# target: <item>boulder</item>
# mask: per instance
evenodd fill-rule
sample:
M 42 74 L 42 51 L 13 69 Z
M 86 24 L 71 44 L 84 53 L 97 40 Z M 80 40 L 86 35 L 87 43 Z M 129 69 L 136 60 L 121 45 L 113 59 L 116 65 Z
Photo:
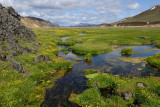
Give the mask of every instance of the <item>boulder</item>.
M 142 88 L 149 86 L 148 85 L 142 82 L 138 82 L 134 85 L 137 86 L 138 86 Z
M 0 4 L 0 41 L 5 41 L 5 43 L 8 43 L 9 51 L 19 51 L 20 48 L 24 48 L 18 44 L 19 40 L 24 40 L 30 42 L 30 41 L 34 41 L 36 38 L 36 36 L 33 31 L 30 31 L 32 30 L 26 27 L 20 22 L 21 16 L 11 7 L 6 8 L 1 5 L 3 4 Z M 24 51 L 26 51 L 25 48 Z
M 50 59 L 45 55 L 41 55 L 36 58 L 35 59 L 34 63 L 35 65 L 39 63 L 41 61 L 46 61 L 44 62 L 49 63 Z
M 20 20 L 21 18 L 21 16 L 11 7 L 6 8 L 2 6 L 1 2 L 0 4 L 0 59 L 3 61 L 7 61 L 12 63 L 13 64 L 13 68 L 19 71 L 20 73 L 24 71 L 22 65 L 20 63 L 13 59 L 13 57 L 18 55 L 19 54 L 27 53 L 32 53 L 32 49 L 35 50 L 33 49 L 35 48 L 30 49 L 26 47 L 24 47 L 20 44 L 23 44 L 23 41 L 28 44 L 32 45 L 32 44 L 36 38 L 36 36 L 32 30 L 28 28 L 23 25 Z M 47 60 L 46 56 L 44 59 Z M 6 56 L 9 54 L 11 56 Z
M 128 100 L 133 97 L 133 94 L 130 92 L 126 91 L 122 91 L 120 94 L 120 95 L 124 100 Z
M 18 73 L 22 73 L 23 72 L 23 68 L 21 64 L 16 61 L 12 58 L 8 56 L 7 57 L 6 59 L 8 59 L 6 60 L 12 63 L 13 64 L 13 68 L 17 70 L 18 71 L 20 72 Z
M 11 57 L 4 54 L 2 54 L 1 56 L 0 54 L 0 59 L 3 61 L 7 61 L 12 63 L 13 64 L 13 68 L 17 70 L 18 71 L 20 72 L 18 73 L 22 73 L 23 72 L 23 68 L 22 65 L 15 60 Z
M 3 54 L 2 55 L 1 53 L 0 58 L 2 61 L 6 61 L 7 57 L 7 55 Z

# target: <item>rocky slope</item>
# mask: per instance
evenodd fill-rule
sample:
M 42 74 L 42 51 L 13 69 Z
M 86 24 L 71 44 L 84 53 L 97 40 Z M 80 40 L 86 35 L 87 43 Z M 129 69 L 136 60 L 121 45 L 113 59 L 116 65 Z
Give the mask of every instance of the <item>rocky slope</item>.
M 59 25 L 57 24 L 52 24 L 51 22 L 43 20 L 43 19 L 32 17 L 21 17 L 21 22 L 26 26 L 30 28 L 48 28 L 59 27 Z
M 138 26 L 151 25 L 160 24 L 160 5 L 156 5 L 158 6 L 155 6 L 137 15 L 132 17 L 126 18 L 116 23 L 118 27 L 119 26 Z
M 1 5 L 3 4 L 0 4 L 0 60 L 3 61 L 7 61 L 12 63 L 13 67 L 14 68 L 20 72 L 24 71 L 22 65 L 14 60 L 14 57 L 19 55 L 22 54 L 29 52 L 29 53 L 33 53 L 36 52 L 31 49 L 35 47 L 31 46 L 32 48 L 29 48 L 23 44 L 27 43 L 31 45 L 34 44 L 35 46 L 34 42 L 36 38 L 36 35 L 30 29 L 26 27 L 20 22 L 21 16 L 11 7 L 6 8 Z

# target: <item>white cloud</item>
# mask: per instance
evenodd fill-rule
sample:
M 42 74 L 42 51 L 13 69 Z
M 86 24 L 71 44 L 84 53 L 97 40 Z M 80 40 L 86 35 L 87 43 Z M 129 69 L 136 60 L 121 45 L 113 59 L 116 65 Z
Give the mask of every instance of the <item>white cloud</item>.
M 29 16 L 41 18 L 53 22 L 57 23 L 61 25 L 73 25 L 79 23 L 87 23 L 96 24 L 107 23 L 115 21 L 117 21 L 121 18 L 119 16 L 122 14 L 124 14 L 124 10 L 123 6 L 127 6 L 121 3 L 123 2 L 120 2 L 124 0 L 1 0 L 0 1 L 3 5 L 7 1 L 7 6 L 12 5 L 15 9 L 19 13 L 23 16 Z M 131 9 L 139 8 L 139 4 L 132 4 L 127 7 Z
M 0 0 L 0 4 L 1 2 L 3 6 L 7 7 L 12 5 L 12 0 Z
M 139 9 L 141 7 L 139 3 L 135 2 L 137 3 L 130 4 L 128 5 L 128 9 L 133 10 Z
M 21 15 L 25 17 L 26 16 L 27 16 L 29 15 L 25 12 L 22 12 Z

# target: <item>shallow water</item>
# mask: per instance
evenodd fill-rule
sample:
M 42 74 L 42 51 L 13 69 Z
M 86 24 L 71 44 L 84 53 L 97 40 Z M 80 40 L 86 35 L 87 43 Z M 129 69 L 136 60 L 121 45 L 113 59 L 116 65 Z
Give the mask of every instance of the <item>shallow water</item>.
M 70 37 L 63 37 L 65 38 L 61 38 L 63 42 Z
M 86 85 L 86 80 L 87 80 L 83 72 L 83 70 L 88 69 L 96 69 L 100 71 L 105 73 L 109 73 L 115 75 L 119 75 L 132 77 L 137 76 L 142 77 L 151 75 L 150 74 L 150 73 L 154 74 L 157 76 L 159 76 L 160 74 L 157 72 L 151 69 L 151 67 L 145 62 L 138 63 L 133 65 L 133 64 L 128 62 L 124 62 L 117 58 L 126 58 L 125 56 L 121 56 L 120 51 L 126 46 L 124 46 L 119 49 L 108 53 L 95 56 L 92 57 L 92 62 L 78 61 L 77 61 L 71 58 L 74 57 L 83 58 L 83 56 L 78 56 L 75 54 L 71 52 L 66 55 L 65 55 L 61 52 L 59 52 L 59 55 L 67 60 L 70 60 L 75 63 L 73 66 L 72 70 L 69 72 L 63 77 L 57 81 L 56 80 L 55 85 L 53 88 L 49 89 L 47 89 L 46 93 L 46 97 L 44 103 L 41 105 L 44 107 L 59 107 L 57 106 L 64 107 L 77 107 L 79 106 L 68 101 L 69 96 L 72 92 L 77 94 L 81 93 L 87 88 Z M 142 57 L 145 57 L 154 55 L 159 52 L 160 52 L 160 50 L 150 51 L 144 51 L 147 49 L 159 49 L 154 46 L 149 45 L 145 46 L 129 46 L 132 47 L 133 51 L 138 51 L 142 53 L 131 54 L 130 58 Z
M 82 35 L 86 35 L 83 33 L 79 33 L 79 35 L 84 36 Z

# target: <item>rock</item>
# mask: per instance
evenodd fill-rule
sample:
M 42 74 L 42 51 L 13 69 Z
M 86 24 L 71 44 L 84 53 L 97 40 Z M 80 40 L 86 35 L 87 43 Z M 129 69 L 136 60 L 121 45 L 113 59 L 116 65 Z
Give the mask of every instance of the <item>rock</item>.
M 133 97 L 133 94 L 131 92 L 123 91 L 120 93 L 121 97 L 125 100 L 128 100 Z
M 12 15 L 12 16 L 20 21 L 21 16 L 10 6 L 11 7 L 6 8 L 9 14 Z
M 54 74 L 58 71 L 52 71 L 49 73 Z
M 41 55 L 36 58 L 35 59 L 34 63 L 35 65 L 39 63 L 38 62 L 42 61 L 46 61 L 44 62 L 49 63 L 50 59 L 45 55 Z
M 36 36 L 32 30 L 28 28 L 23 25 L 20 20 L 21 18 L 21 16 L 11 7 L 6 8 L 2 6 L 1 2 L 0 5 L 0 59 L 3 61 L 7 61 L 12 63 L 13 64 L 13 68 L 19 71 L 20 73 L 24 71 L 22 65 L 15 60 L 14 61 L 13 57 L 18 55 L 19 54 L 27 53 L 32 53 L 32 49 L 26 48 L 28 47 L 24 47 L 20 44 L 23 44 L 23 40 L 25 43 L 32 44 L 36 38 Z M 10 56 L 7 56 L 8 52 Z
M 2 55 L 1 53 L 0 58 L 2 61 L 6 61 L 7 57 L 7 55 L 3 54 Z
M 23 68 L 21 64 L 16 61 L 12 58 L 4 54 L 2 54 L 1 56 L 0 54 L 0 59 L 3 61 L 8 61 L 12 63 L 13 64 L 13 68 L 17 70 L 21 73 L 23 72 Z
M 146 84 L 142 82 L 138 82 L 134 85 L 137 86 L 138 86 L 142 88 L 147 87 L 147 84 Z
M 22 48 L 22 46 L 19 46 L 18 41 L 19 39 L 24 40 L 30 42 L 28 41 L 32 41 L 35 40 L 36 36 L 31 30 L 26 27 L 20 22 L 21 16 L 11 7 L 6 8 L 1 5 L 3 4 L 0 4 L 0 41 L 5 41 L 7 44 L 8 42 L 7 46 L 9 49 L 9 51 L 20 51 L 18 50 Z
M 4 8 L 0 2 L 0 9 L 3 9 Z
M 12 63 L 13 64 L 13 68 L 19 71 L 19 73 L 22 73 L 23 72 L 23 68 L 21 64 L 16 61 L 12 58 L 8 56 L 7 57 L 6 59 L 8 59 L 6 60 Z

